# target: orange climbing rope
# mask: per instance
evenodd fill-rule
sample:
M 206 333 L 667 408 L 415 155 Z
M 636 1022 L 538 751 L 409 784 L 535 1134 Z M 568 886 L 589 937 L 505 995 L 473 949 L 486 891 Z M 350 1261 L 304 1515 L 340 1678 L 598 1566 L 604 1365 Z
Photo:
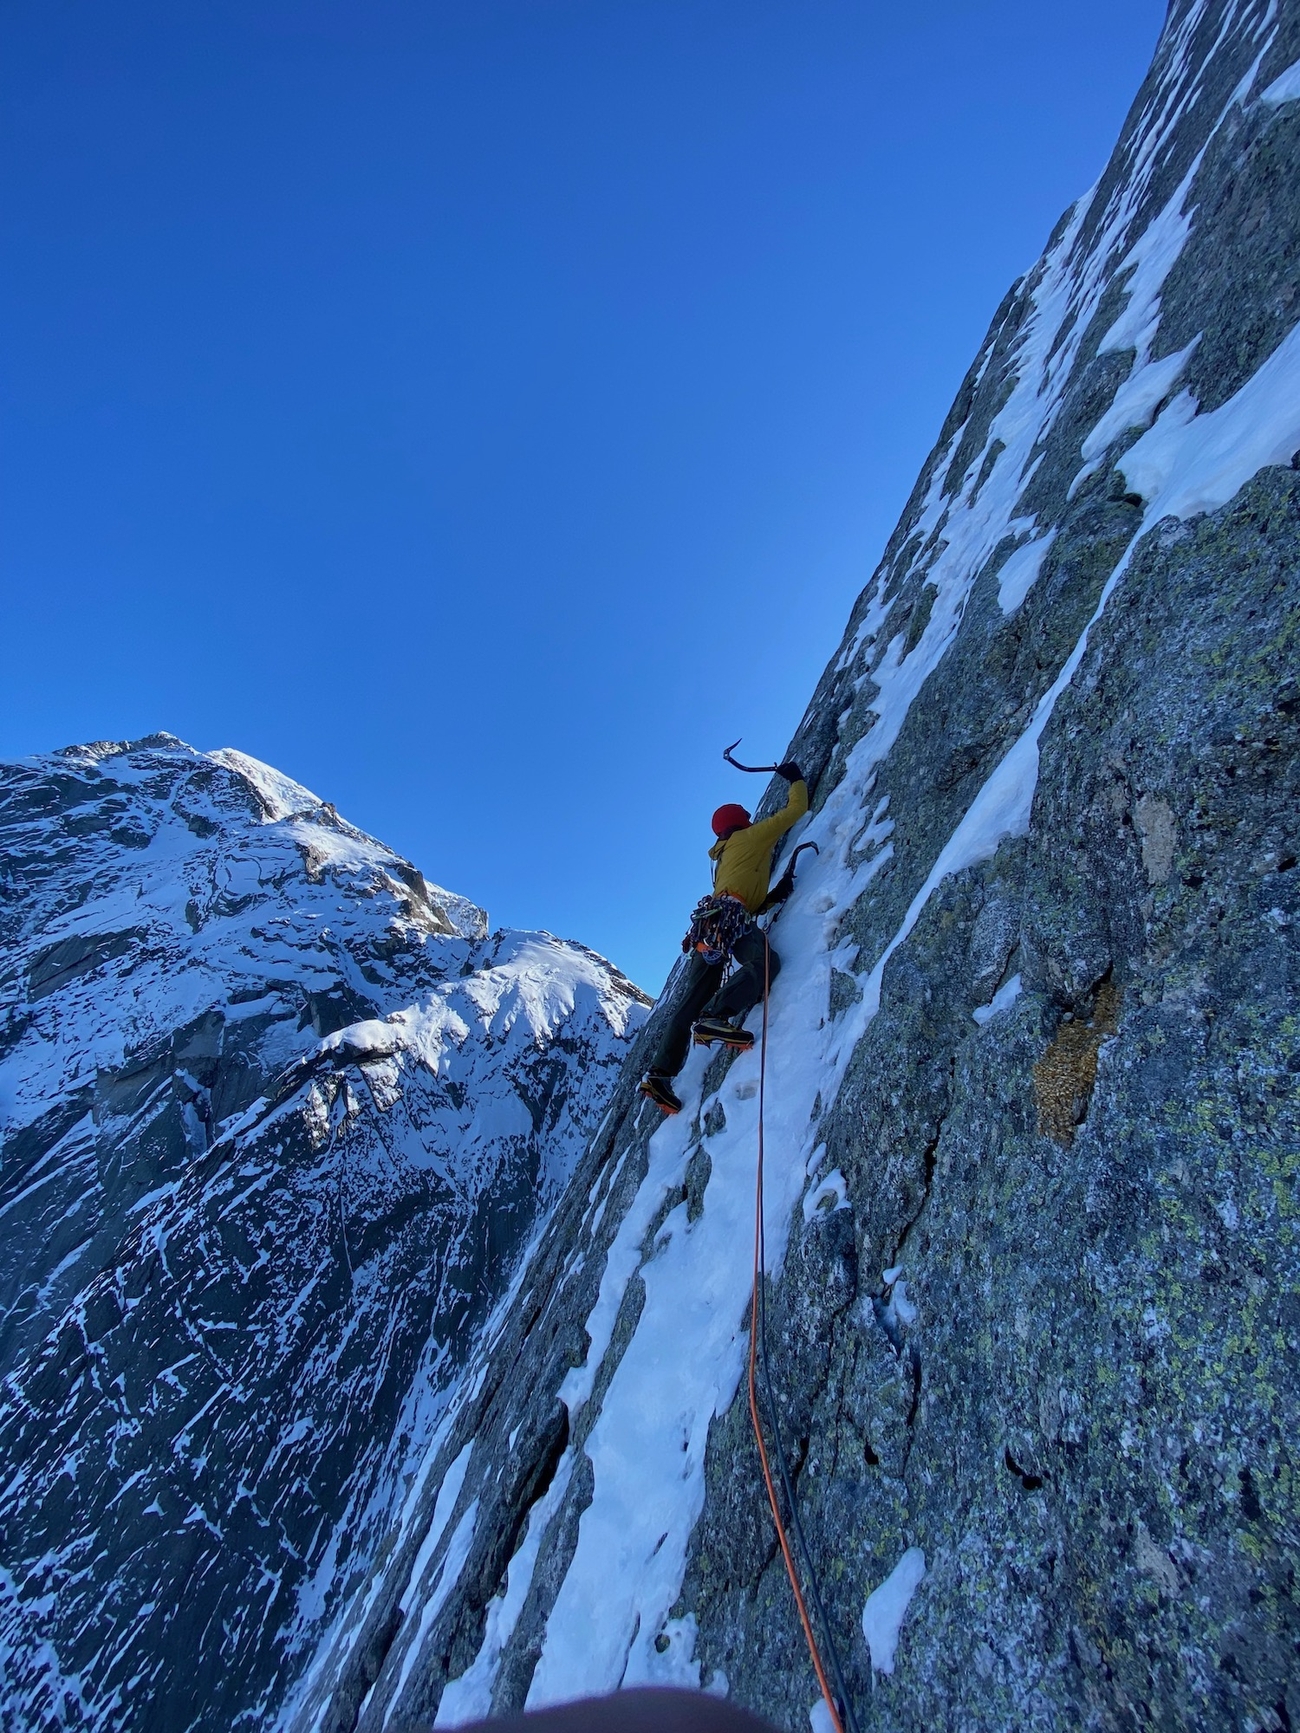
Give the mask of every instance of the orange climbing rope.
M 760 1296 L 764 1270 L 763 1198 L 765 1080 L 770 980 L 770 944 L 764 931 L 765 955 L 763 1006 L 760 1060 L 754 1274 L 748 1368 L 748 1390 L 750 1414 L 778 1539 L 812 1663 L 835 1733 L 844 1733 L 843 1722 L 823 1664 L 817 1639 L 808 1613 L 774 1485 L 758 1409 L 756 1373 L 760 1324 Z

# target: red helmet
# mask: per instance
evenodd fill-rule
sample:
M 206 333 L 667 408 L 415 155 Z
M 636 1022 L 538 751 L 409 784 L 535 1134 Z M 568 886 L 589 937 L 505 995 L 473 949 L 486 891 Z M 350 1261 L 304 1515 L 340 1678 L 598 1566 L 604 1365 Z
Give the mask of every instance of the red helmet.
M 716 836 L 722 838 L 734 830 L 746 828 L 751 824 L 751 816 L 746 809 L 734 802 L 719 807 L 712 816 L 712 828 Z

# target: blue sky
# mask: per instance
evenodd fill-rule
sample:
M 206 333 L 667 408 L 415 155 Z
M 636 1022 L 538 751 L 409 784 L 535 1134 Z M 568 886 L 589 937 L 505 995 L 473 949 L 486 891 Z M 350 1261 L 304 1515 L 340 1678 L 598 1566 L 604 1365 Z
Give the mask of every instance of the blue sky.
M 0 575 L 7 671 L 0 692 L 0 755 L 168 729 L 200 747 L 237 746 L 294 776 L 504 925 L 543 926 L 597 947 L 655 992 L 706 877 L 709 812 L 757 788 L 721 764 L 720 748 L 739 734 L 755 758 L 779 755 L 797 723 L 1004 290 L 1037 255 L 1059 213 L 1097 177 L 1145 69 L 1165 11 L 1161 0 L 938 0 L 907 8 L 861 0 L 159 0 L 8 0 L 0 16 Z

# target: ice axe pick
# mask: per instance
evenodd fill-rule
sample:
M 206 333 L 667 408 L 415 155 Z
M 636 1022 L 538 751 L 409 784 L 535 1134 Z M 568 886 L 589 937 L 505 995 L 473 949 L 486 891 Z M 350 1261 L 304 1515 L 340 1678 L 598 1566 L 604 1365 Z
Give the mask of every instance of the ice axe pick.
M 739 738 L 723 751 L 723 758 L 735 768 L 741 771 L 749 773 L 774 773 L 778 768 L 776 764 L 749 766 L 738 761 L 733 755 L 735 748 L 741 743 Z

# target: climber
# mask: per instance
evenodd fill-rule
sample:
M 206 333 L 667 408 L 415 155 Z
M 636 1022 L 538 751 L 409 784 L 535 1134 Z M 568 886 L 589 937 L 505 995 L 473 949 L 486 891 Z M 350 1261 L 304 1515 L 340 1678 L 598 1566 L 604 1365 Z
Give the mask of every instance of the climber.
M 776 843 L 808 811 L 808 792 L 801 768 L 791 760 L 774 768 L 790 785 L 785 808 L 756 824 L 739 804 L 724 804 L 713 814 L 712 827 L 717 840 L 708 853 L 715 863 L 712 895 L 698 904 L 682 949 L 688 953 L 685 977 L 674 1011 L 665 1023 L 656 1052 L 639 1089 L 667 1114 L 680 1112 L 682 1104 L 670 1084 L 684 1063 L 690 1038 L 707 1046 L 715 1040 L 734 1048 L 752 1047 L 754 1036 L 741 1025 L 777 974 L 781 963 L 753 917 L 772 902 L 776 891 L 769 891 L 771 856 Z M 787 896 L 793 879 L 787 874 L 777 889 Z M 724 979 L 730 962 L 735 970 Z

